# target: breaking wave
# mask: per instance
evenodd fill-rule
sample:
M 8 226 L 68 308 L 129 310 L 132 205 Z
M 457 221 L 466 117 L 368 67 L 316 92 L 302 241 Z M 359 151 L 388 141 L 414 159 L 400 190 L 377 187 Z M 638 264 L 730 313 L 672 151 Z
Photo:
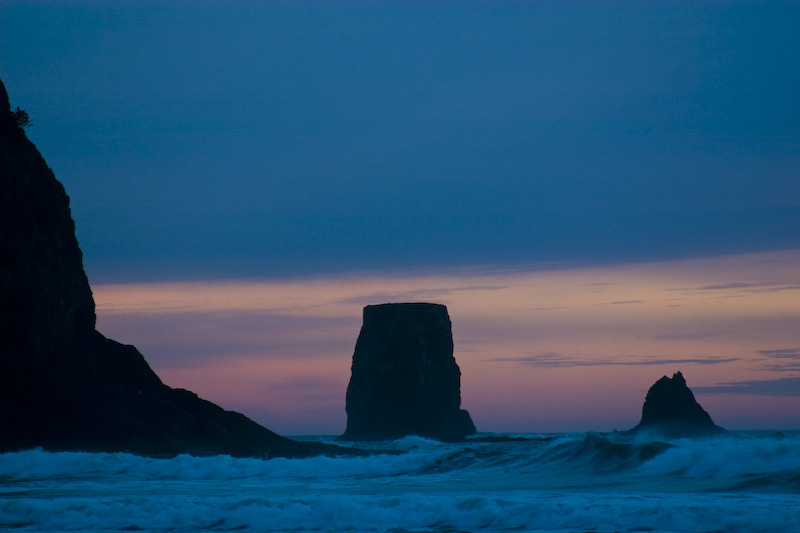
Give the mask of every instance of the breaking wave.
M 0 529 L 28 531 L 152 531 L 237 530 L 298 532 L 313 531 L 373 531 L 377 532 L 511 530 L 538 531 L 800 531 L 800 433 L 772 434 L 742 432 L 704 439 L 663 441 L 639 440 L 617 434 L 576 433 L 572 434 L 483 435 L 464 443 L 441 443 L 415 437 L 369 445 L 374 449 L 398 452 L 359 457 L 318 457 L 303 459 L 239 459 L 226 456 L 155 459 L 125 454 L 55 453 L 33 450 L 0 455 Z

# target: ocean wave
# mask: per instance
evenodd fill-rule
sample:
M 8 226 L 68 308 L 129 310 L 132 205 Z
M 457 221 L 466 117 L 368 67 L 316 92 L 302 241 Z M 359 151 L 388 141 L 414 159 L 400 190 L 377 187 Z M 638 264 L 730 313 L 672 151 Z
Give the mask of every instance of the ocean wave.
M 577 433 L 573 434 L 504 436 L 488 435 L 463 443 L 443 443 L 415 437 L 367 445 L 379 453 L 363 457 L 318 457 L 302 459 L 244 459 L 225 456 L 154 459 L 125 454 L 55 453 L 33 450 L 0 455 L 0 529 L 38 530 L 169 530 L 372 531 L 474 531 L 478 530 L 575 531 L 605 530 L 700 531 L 800 531 L 800 433 L 776 435 L 734 433 L 706 439 L 661 441 L 636 439 L 619 434 Z
M 72 480 L 106 478 L 125 475 L 140 480 L 218 480 L 241 481 L 257 479 L 280 479 L 289 478 L 304 480 L 391 476 L 403 474 L 420 469 L 420 458 L 418 454 L 383 455 L 379 454 L 362 457 L 328 457 L 324 456 L 301 459 L 276 458 L 268 460 L 249 458 L 235 458 L 225 455 L 202 457 L 181 455 L 168 459 L 142 457 L 125 453 L 115 453 L 45 452 L 40 449 L 2 454 L 0 458 L 0 483 L 10 481 L 31 481 L 51 479 Z M 434 451 L 428 459 L 436 461 Z
M 45 452 L 39 449 L 0 454 L 0 481 L 97 478 L 125 475 L 138 479 L 165 480 L 238 480 L 291 478 L 305 480 L 382 477 L 407 475 L 494 472 L 530 474 L 556 469 L 593 476 L 604 476 L 616 473 L 678 477 L 689 479 L 770 476 L 792 479 L 800 477 L 800 433 L 763 435 L 734 432 L 711 438 L 643 441 L 614 434 L 587 433 L 540 435 L 497 441 L 476 439 L 462 443 L 445 443 L 417 437 L 377 443 L 364 443 L 376 454 L 360 457 L 332 457 L 324 456 L 301 459 L 274 458 L 269 460 L 238 458 L 222 455 L 207 457 L 180 455 L 169 459 L 151 458 L 122 453 Z
M 785 495 L 751 495 L 620 493 L 534 493 L 522 491 L 500 492 L 464 487 L 461 492 L 420 490 L 391 495 L 374 495 L 311 491 L 290 491 L 282 496 L 272 493 L 259 495 L 251 489 L 226 492 L 217 487 L 205 487 L 205 491 L 191 491 L 178 487 L 168 491 L 143 487 L 131 487 L 124 491 L 118 489 L 95 493 L 78 488 L 56 497 L 0 500 L 0 527 L 6 529 L 60 531 L 223 531 L 328 532 L 351 531 L 379 532 L 458 531 L 670 531 L 786 532 L 798 531 L 797 498 Z
M 660 455 L 652 458 L 639 467 L 639 472 L 643 475 L 680 477 L 685 479 L 722 478 L 743 483 L 742 488 L 750 481 L 759 479 L 759 483 L 749 483 L 754 487 L 758 485 L 765 487 L 771 484 L 777 489 L 784 488 L 800 491 L 800 439 L 798 435 L 771 434 L 766 436 L 750 435 L 743 433 L 730 433 L 725 435 L 707 439 L 684 439 L 677 441 Z

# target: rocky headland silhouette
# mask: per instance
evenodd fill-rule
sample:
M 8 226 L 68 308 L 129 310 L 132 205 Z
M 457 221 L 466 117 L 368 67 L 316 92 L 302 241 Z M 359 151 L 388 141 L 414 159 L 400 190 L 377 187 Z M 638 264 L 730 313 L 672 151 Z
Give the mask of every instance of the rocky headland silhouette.
M 11 109 L 4 84 L 0 80 L 0 429 L 0 452 L 38 447 L 48 450 L 68 450 L 102 452 L 126 451 L 145 455 L 204 454 L 229 454 L 235 456 L 304 456 L 326 453 L 349 453 L 347 449 L 286 439 L 236 412 L 227 411 L 187 390 L 171 388 L 162 383 L 136 348 L 107 339 L 95 329 L 95 307 L 77 240 L 66 192 L 32 142 L 27 137 L 17 116 Z
M 642 415 L 640 423 L 629 431 L 633 433 L 645 432 L 672 438 L 705 436 L 717 434 L 726 431 L 714 423 L 709 415 L 698 403 L 680 371 L 674 374 L 672 378 L 664 376 L 654 383 L 648 391 L 642 410 Z
M 446 441 L 457 441 L 477 432 L 468 412 L 460 408 L 460 370 L 455 360 L 450 317 L 444 305 L 428 303 L 391 303 L 366 306 L 363 311 L 363 323 L 353 355 L 351 378 L 346 395 L 347 428 L 339 440 L 386 440 L 415 435 Z

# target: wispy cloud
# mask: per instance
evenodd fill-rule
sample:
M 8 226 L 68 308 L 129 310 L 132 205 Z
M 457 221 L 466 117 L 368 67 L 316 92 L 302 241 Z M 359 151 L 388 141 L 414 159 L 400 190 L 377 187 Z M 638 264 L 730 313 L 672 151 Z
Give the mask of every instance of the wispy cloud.
M 800 348 L 787 348 L 785 349 L 760 350 L 756 353 L 769 357 L 784 359 L 800 360 Z
M 758 350 L 759 360 L 768 361 L 768 363 L 762 367 L 766 370 L 785 372 L 796 372 L 800 371 L 800 348 L 786 348 L 782 349 Z
M 687 364 L 714 365 L 737 361 L 739 358 L 662 358 L 630 360 L 604 357 L 580 356 L 565 355 L 557 352 L 543 352 L 528 356 L 488 359 L 493 362 L 509 362 L 544 368 L 585 367 L 608 366 L 654 366 L 672 364 Z
M 697 287 L 687 287 L 666 289 L 672 291 L 698 291 L 702 292 L 715 291 L 734 291 L 750 293 L 767 293 L 800 290 L 800 285 L 794 280 L 783 280 L 779 281 L 760 281 L 756 282 L 742 281 L 705 285 Z
M 698 288 L 697 290 L 718 290 L 741 289 L 745 289 L 772 287 L 782 285 L 780 282 L 731 282 L 729 283 L 703 286 Z
M 782 397 L 800 397 L 800 377 L 789 377 L 770 380 L 752 380 L 724 383 L 713 386 L 697 387 L 693 387 L 694 393 L 709 394 L 729 394 L 771 396 Z
M 468 292 L 475 292 L 496 291 L 509 288 L 509 285 L 470 285 L 464 286 L 393 291 L 395 292 L 384 291 L 361 294 L 356 296 L 337 299 L 333 303 L 342 304 L 353 304 L 366 305 L 395 302 L 425 301 L 433 302 L 457 293 Z
M 653 335 L 650 338 L 660 341 L 670 341 L 693 340 L 699 340 L 728 334 L 731 332 L 695 332 L 697 333 Z

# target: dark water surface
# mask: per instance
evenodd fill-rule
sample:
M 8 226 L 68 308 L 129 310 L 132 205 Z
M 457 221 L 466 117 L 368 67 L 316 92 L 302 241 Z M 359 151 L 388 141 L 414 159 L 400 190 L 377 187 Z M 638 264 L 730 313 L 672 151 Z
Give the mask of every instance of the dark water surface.
M 49 453 L 38 450 L 0 455 L 0 530 L 29 531 L 349 531 L 400 532 L 411 531 L 684 531 L 689 532 L 800 531 L 800 432 L 733 432 L 715 438 L 661 441 L 591 433 L 507 435 L 480 435 L 477 441 L 454 444 L 414 438 L 371 444 L 373 448 L 406 452 L 355 458 L 236 459 L 226 456 L 155 459 L 123 454 Z M 314 440 L 333 440 L 327 437 L 307 437 Z

